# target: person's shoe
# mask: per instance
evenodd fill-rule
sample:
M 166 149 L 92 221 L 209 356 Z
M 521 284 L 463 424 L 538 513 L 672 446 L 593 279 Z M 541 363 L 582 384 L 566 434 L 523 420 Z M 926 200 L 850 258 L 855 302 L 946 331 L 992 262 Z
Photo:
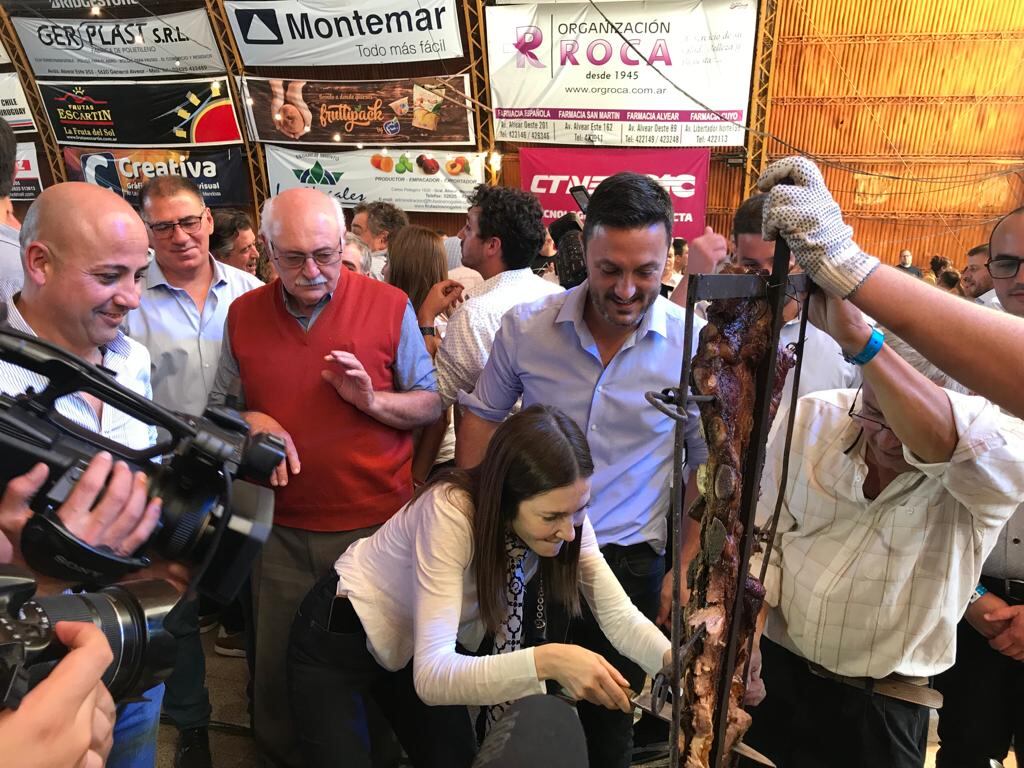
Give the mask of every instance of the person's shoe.
M 211 614 L 200 615 L 199 620 L 199 633 L 204 634 L 212 630 L 218 626 L 219 622 L 219 613 L 213 613 Z
M 174 764 L 174 768 L 212 768 L 212 758 L 209 745 L 208 729 L 204 727 L 180 730 L 178 737 Z
M 221 626 L 214 644 L 214 651 L 219 655 L 227 657 L 245 658 L 246 654 L 246 639 L 244 631 L 229 633 Z

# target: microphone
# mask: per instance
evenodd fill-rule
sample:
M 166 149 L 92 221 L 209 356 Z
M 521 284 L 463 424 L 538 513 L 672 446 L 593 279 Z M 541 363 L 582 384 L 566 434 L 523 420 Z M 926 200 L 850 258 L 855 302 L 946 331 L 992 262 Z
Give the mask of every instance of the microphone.
M 549 768 L 588 768 L 588 754 L 582 726 L 573 706 L 556 697 L 547 695 L 534 695 L 514 702 L 499 721 L 495 723 L 483 741 L 471 768 L 522 768 L 526 766 Z

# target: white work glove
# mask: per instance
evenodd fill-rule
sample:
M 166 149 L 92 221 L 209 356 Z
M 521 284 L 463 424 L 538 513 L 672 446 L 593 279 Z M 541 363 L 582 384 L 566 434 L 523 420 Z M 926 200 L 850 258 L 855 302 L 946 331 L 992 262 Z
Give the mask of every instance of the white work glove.
M 815 282 L 827 291 L 843 298 L 849 298 L 880 263 L 878 259 L 863 252 L 852 239 L 853 230 L 843 220 L 839 207 L 832 197 L 817 166 L 807 158 L 797 156 L 784 158 L 770 165 L 758 180 L 758 188 L 767 194 L 763 211 L 763 235 L 766 240 L 774 240 L 780 235 L 784 238 L 796 260 Z

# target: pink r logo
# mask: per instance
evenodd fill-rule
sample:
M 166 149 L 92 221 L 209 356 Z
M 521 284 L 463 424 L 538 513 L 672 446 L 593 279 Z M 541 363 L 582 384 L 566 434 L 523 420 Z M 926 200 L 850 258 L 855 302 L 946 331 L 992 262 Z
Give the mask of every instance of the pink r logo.
M 544 69 L 544 65 L 533 51 L 541 46 L 543 39 L 541 28 L 534 26 L 525 26 L 516 28 L 517 39 L 514 45 L 516 52 L 516 68 L 525 68 L 527 61 L 532 67 Z

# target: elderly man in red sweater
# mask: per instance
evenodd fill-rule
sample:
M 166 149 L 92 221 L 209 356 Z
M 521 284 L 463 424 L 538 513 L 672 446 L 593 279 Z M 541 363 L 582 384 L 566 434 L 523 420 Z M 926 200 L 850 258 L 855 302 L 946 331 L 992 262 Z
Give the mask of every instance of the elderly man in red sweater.
M 221 358 L 210 402 L 232 405 L 241 411 L 254 432 L 275 433 L 286 442 L 287 455 L 272 479 L 276 497 L 274 529 L 254 570 L 256 638 L 254 732 L 268 765 L 294 766 L 299 754 L 287 709 L 285 662 L 289 626 L 300 600 L 353 540 L 369 535 L 411 498 L 412 429 L 437 421 L 441 411 L 434 370 L 407 295 L 396 288 L 343 269 L 340 261 L 346 227 L 338 201 L 312 189 L 293 189 L 268 200 L 263 209 L 260 233 L 280 278 L 236 300 L 229 311 Z

